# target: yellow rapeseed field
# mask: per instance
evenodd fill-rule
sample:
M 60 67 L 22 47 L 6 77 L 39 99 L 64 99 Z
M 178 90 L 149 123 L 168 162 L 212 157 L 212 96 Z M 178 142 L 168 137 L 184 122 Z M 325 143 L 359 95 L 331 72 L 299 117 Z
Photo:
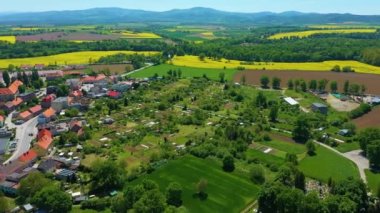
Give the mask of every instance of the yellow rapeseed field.
M 16 41 L 16 37 L 14 36 L 0 36 L 0 41 L 4 41 L 14 44 Z
M 12 64 L 16 66 L 25 65 L 32 65 L 39 64 L 52 65 L 56 64 L 58 65 L 79 64 L 87 64 L 91 61 L 97 61 L 100 57 L 112 55 L 120 53 L 127 54 L 140 54 L 149 55 L 158 54 L 158 52 L 153 52 L 143 51 L 139 52 L 131 51 L 85 51 L 83 52 L 66 53 L 55 55 L 39 57 L 26 58 L 8 59 L 0 59 L 0 68 L 5 68 Z
M 294 37 L 303 38 L 308 37 L 315 34 L 333 34 L 337 33 L 341 34 L 360 33 L 375 33 L 376 31 L 376 29 L 330 29 L 328 30 L 313 30 L 296 32 L 292 32 L 280 33 L 270 36 L 268 39 L 278 39 Z
M 129 31 L 127 31 L 122 33 L 123 37 L 123 38 L 138 39 L 157 39 L 162 38 L 159 35 L 152 33 L 145 32 L 141 33 L 137 33 Z
M 42 28 L 32 27 L 15 27 L 10 29 L 13 31 L 35 31 L 40 29 Z
M 219 61 L 215 61 L 207 58 L 203 61 L 200 60 L 198 56 L 177 56 L 172 59 L 171 63 L 174 65 L 181 66 L 193 67 L 202 68 L 211 68 L 222 69 L 226 68 L 235 69 L 240 66 L 246 68 L 244 69 L 260 70 L 264 69 L 269 70 L 289 70 L 312 71 L 330 71 L 336 64 L 342 67 L 347 66 L 351 66 L 356 72 L 361 73 L 365 73 L 380 74 L 380 67 L 373 66 L 356 61 L 334 61 L 316 62 L 294 63 L 286 63 L 260 62 L 262 63 L 257 62 L 248 65 L 244 64 L 240 61 L 223 59 Z

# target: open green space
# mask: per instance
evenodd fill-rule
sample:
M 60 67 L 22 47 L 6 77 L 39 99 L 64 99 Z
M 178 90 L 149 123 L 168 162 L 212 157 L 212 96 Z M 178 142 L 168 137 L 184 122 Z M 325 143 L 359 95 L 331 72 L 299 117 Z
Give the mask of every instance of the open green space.
M 312 156 L 306 156 L 301 162 L 300 160 L 299 169 L 305 173 L 305 175 L 319 180 L 327 182 L 330 177 L 337 181 L 345 179 L 349 177 L 359 178 L 359 172 L 355 164 L 349 160 L 341 156 L 326 148 L 321 146 L 317 146 L 316 155 Z
M 136 184 L 140 182 L 145 178 L 150 179 L 158 183 L 160 190 L 164 192 L 165 188 L 172 182 L 177 182 L 181 184 L 183 188 L 183 206 L 190 212 L 237 212 L 243 209 L 246 205 L 257 197 L 259 187 L 250 182 L 248 178 L 245 174 L 238 171 L 231 173 L 227 173 L 222 170 L 221 166 L 217 161 L 210 159 L 201 159 L 191 156 L 185 156 L 180 159 L 172 161 L 162 167 L 148 176 L 140 178 L 132 183 Z M 208 180 L 208 185 L 206 191 L 208 195 L 207 199 L 202 201 L 196 196 L 194 196 L 196 192 L 196 185 L 201 178 Z
M 260 142 L 260 144 L 263 144 L 270 147 L 283 151 L 287 153 L 294 154 L 301 154 L 305 152 L 306 152 L 306 148 L 304 145 L 295 143 L 293 142 L 287 142 L 276 140 L 270 140 L 272 141 L 264 142 Z
M 143 78 L 152 77 L 156 74 L 160 76 L 166 76 L 168 71 L 171 70 L 179 70 L 179 68 L 182 72 L 182 77 L 201 77 L 205 75 L 211 79 L 216 80 L 220 79 L 219 78 L 220 73 L 225 73 L 225 79 L 230 80 L 232 80 L 234 75 L 237 71 L 234 69 L 219 69 L 197 68 L 180 66 L 176 66 L 168 64 L 162 64 L 160 65 L 151 67 L 134 73 L 130 75 L 130 77 L 137 78 Z
M 360 146 L 358 142 L 353 142 L 349 143 L 342 143 L 340 144 L 336 147 L 334 148 L 340 152 L 344 153 L 349 152 L 351 151 L 360 149 Z
M 378 189 L 380 186 L 380 174 L 379 172 L 375 173 L 374 171 L 369 170 L 365 170 L 365 172 L 367 179 L 367 183 L 372 192 L 373 193 L 377 193 Z

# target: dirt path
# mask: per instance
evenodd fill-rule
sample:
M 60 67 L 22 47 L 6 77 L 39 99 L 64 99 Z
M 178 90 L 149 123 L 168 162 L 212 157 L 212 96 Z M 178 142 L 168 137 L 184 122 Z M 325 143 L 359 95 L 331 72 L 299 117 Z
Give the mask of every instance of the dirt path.
M 314 140 L 314 142 L 336 153 L 350 160 L 355 163 L 359 170 L 360 176 L 364 183 L 367 183 L 365 172 L 366 169 L 369 169 L 369 162 L 361 153 L 363 152 L 360 150 L 355 150 L 350 152 L 344 153 L 342 153 L 331 147 L 327 145 L 320 142 Z

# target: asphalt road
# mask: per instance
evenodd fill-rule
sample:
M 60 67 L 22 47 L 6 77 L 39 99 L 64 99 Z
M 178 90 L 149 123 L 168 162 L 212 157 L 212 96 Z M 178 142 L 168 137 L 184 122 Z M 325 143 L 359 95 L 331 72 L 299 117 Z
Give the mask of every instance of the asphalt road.
M 35 117 L 21 125 L 16 125 L 11 122 L 11 116 L 12 115 L 8 116 L 5 122 L 9 129 L 10 128 L 16 128 L 16 133 L 15 140 L 17 143 L 16 149 L 8 160 L 3 163 L 6 164 L 11 161 L 13 161 L 17 159 L 30 149 L 32 140 L 35 138 L 38 132 L 37 126 L 38 122 L 38 117 Z M 31 132 L 34 135 L 30 135 Z

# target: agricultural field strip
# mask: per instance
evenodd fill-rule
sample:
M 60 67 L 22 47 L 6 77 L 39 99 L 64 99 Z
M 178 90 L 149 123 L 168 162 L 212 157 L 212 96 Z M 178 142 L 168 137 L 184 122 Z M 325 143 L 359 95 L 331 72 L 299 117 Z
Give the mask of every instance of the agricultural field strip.
M 59 65 L 76 64 L 88 64 L 90 59 L 94 61 L 99 59 L 100 57 L 112 55 L 121 53 L 126 54 L 141 54 L 148 55 L 157 54 L 160 52 L 148 51 L 143 51 L 139 52 L 133 51 L 86 51 L 82 52 L 77 52 L 60 54 L 56 55 L 37 57 L 28 58 L 6 59 L 0 59 L 0 68 L 6 68 L 10 64 L 14 64 L 12 65 L 19 66 L 25 64 L 30 64 L 32 65 L 42 63 L 46 65 L 50 64 L 54 65 L 55 64 Z
M 290 70 L 313 71 L 330 71 L 336 64 L 342 67 L 347 66 L 352 67 L 355 71 L 359 73 L 380 74 L 380 67 L 370 65 L 366 64 L 356 61 L 336 61 L 314 62 L 294 63 L 272 62 L 256 62 L 252 64 L 246 64 L 242 61 L 222 59 L 219 61 L 212 60 L 206 57 L 202 62 L 198 56 L 192 56 L 188 55 L 186 56 L 177 56 L 172 59 L 170 63 L 174 65 L 180 66 L 184 66 L 200 68 L 232 69 L 236 69 L 239 67 L 243 67 L 246 69 L 263 70 L 264 68 L 267 70 Z
M 295 37 L 302 38 L 308 37 L 317 34 L 342 34 L 361 33 L 374 33 L 378 30 L 374 29 L 329 29 L 327 30 L 313 30 L 296 32 L 292 32 L 278 33 L 267 38 L 270 39 L 274 39 L 272 40 L 287 38 Z

